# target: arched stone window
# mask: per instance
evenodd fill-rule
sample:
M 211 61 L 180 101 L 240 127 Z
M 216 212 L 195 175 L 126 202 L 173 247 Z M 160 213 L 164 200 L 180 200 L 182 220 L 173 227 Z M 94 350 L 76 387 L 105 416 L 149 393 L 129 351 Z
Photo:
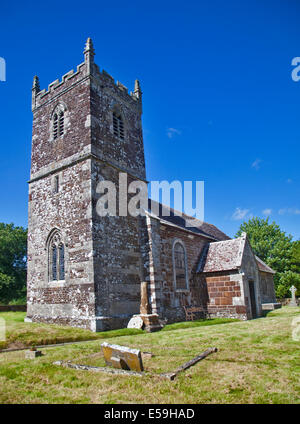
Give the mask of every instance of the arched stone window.
M 123 140 L 124 140 L 125 136 L 124 125 L 124 120 L 120 111 L 116 108 L 115 109 L 113 112 L 113 132 L 115 136 Z
M 48 267 L 49 281 L 58 281 L 65 280 L 65 249 L 60 232 L 58 230 L 54 230 L 49 239 L 48 244 Z
M 63 136 L 65 132 L 65 123 L 66 107 L 64 104 L 60 103 L 55 108 L 52 114 L 52 118 L 51 119 L 52 123 L 51 128 L 52 135 L 52 139 L 56 139 Z
M 185 247 L 181 240 L 176 240 L 173 244 L 173 264 L 174 276 L 175 290 L 188 290 L 188 278 L 187 259 Z

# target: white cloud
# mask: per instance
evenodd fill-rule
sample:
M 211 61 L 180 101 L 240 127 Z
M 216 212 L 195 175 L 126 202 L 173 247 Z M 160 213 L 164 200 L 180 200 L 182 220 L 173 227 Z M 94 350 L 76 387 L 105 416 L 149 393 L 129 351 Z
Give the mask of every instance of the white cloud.
M 247 214 L 249 211 L 249 209 L 242 209 L 238 207 L 237 207 L 234 212 L 232 216 L 232 219 L 235 220 L 240 220 L 244 219 Z
M 272 209 L 268 208 L 266 210 L 265 208 L 262 212 L 263 214 L 267 216 L 271 215 L 272 211 Z
M 251 167 L 257 170 L 261 169 L 260 168 L 260 165 L 262 161 L 261 159 L 257 158 L 251 165 Z
M 167 131 L 167 135 L 169 139 L 170 137 L 170 139 L 174 137 L 176 135 L 181 135 L 181 131 L 175 128 L 168 128 Z
M 286 215 L 284 214 L 293 215 L 300 215 L 300 209 L 296 208 L 283 208 L 278 211 L 279 216 L 280 215 Z

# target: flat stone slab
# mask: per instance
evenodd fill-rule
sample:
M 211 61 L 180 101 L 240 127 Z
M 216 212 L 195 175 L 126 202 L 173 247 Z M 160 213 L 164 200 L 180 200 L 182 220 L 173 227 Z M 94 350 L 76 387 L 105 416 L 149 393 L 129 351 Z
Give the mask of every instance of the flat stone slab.
M 143 367 L 141 351 L 137 349 L 132 349 L 127 347 L 111 344 L 105 342 L 101 344 L 101 345 L 105 361 L 107 365 L 116 368 L 126 370 L 133 370 L 141 373 L 144 369 Z
M 144 359 L 148 359 L 154 357 L 155 355 L 150 352 L 143 352 L 141 353 L 143 361 Z
M 161 330 L 163 326 L 159 321 L 159 316 L 156 314 L 140 314 L 140 316 L 143 321 L 145 326 L 145 330 L 148 332 L 160 331 Z
M 273 302 L 275 303 L 263 303 L 262 306 L 262 310 L 271 310 L 278 309 L 282 307 L 282 304 L 281 303 L 277 303 Z
M 26 351 L 25 352 L 25 358 L 28 359 L 34 359 L 34 358 L 42 356 L 42 352 L 39 350 L 34 351 L 28 350 Z
M 139 372 L 122 370 L 109 368 L 92 366 L 77 364 L 72 363 L 68 361 L 56 361 L 52 363 L 55 365 L 62 366 L 68 368 L 72 368 L 77 370 L 90 371 L 95 372 L 106 373 L 115 375 L 136 376 L 140 377 L 144 376 L 144 373 Z

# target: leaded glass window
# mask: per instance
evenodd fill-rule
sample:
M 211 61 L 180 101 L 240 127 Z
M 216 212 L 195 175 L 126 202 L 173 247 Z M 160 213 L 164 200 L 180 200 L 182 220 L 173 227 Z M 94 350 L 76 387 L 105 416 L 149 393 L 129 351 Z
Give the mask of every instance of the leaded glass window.
M 49 241 L 49 281 L 65 280 L 65 250 L 64 245 L 62 241 L 61 235 L 59 231 L 55 231 L 52 235 Z
M 65 278 L 64 259 L 64 246 L 62 243 L 59 247 L 59 278 L 60 280 L 64 280 Z

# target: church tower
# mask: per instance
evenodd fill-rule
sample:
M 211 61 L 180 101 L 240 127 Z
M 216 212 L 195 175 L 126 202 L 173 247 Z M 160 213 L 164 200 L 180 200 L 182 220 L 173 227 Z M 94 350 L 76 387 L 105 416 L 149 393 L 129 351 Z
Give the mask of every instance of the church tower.
M 140 301 L 140 284 L 143 279 L 142 236 L 145 229 L 141 227 L 143 221 L 131 216 L 101 217 L 97 212 L 97 202 L 100 197 L 97 187 L 100 181 L 107 180 L 114 182 L 118 193 L 119 173 L 127 174 L 128 184 L 133 180 L 145 181 L 145 166 L 141 119 L 142 111 L 142 94 L 139 82 L 135 81 L 134 90 L 130 95 L 127 89 L 94 63 L 94 51 L 91 39 L 88 39 L 84 51 L 84 62 L 78 66 L 76 72 L 72 70 L 49 85 L 48 90 L 40 90 L 38 77 L 34 77 L 32 92 L 33 130 L 32 139 L 31 172 L 29 184 L 28 265 L 28 295 L 27 320 L 73 325 L 96 331 L 123 327 L 134 314 L 139 313 Z

